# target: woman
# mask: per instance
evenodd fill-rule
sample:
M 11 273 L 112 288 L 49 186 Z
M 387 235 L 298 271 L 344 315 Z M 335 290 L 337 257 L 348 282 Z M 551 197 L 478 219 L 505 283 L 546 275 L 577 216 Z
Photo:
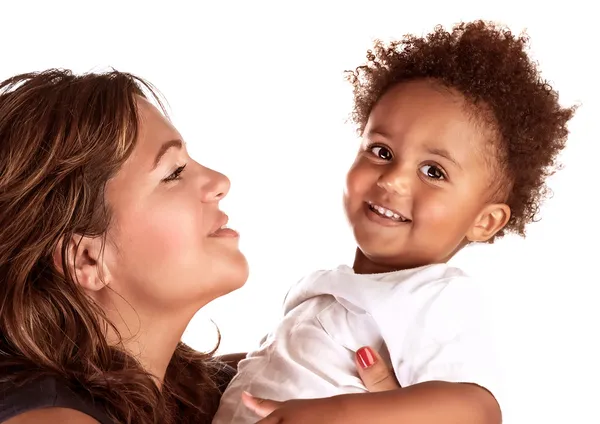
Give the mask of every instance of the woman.
M 76 76 L 67 71 L 54 70 L 17 76 L 0 83 L 0 400 L 0 420 L 11 424 L 41 422 L 101 423 L 120 422 L 133 423 L 210 422 L 232 370 L 209 354 L 197 353 L 179 341 L 192 316 L 210 301 L 242 286 L 249 275 L 246 260 L 238 248 L 238 233 L 226 227 L 228 217 L 219 210 L 219 201 L 229 192 L 228 178 L 191 160 L 180 134 L 150 100 L 160 103 L 150 85 L 130 75 L 117 72 Z M 371 367 L 361 376 L 372 389 L 386 368 Z

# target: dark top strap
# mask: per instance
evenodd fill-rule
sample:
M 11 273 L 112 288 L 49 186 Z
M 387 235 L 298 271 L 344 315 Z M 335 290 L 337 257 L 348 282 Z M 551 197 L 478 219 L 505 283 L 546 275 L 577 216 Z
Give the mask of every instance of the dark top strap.
M 96 402 L 90 397 L 72 390 L 64 383 L 54 377 L 47 377 L 16 388 L 5 385 L 0 385 L 0 423 L 25 412 L 50 407 L 58 407 L 72 409 L 85 413 L 103 424 L 115 424 L 109 418 L 101 404 Z M 221 392 L 223 392 L 236 372 L 234 368 L 223 364 L 223 368 L 220 369 L 215 378 Z
M 88 399 L 84 396 L 75 392 L 53 377 L 47 377 L 40 380 L 34 381 L 17 388 L 0 387 L 0 423 L 25 412 L 50 407 L 56 407 L 72 409 L 85 413 L 98 421 L 102 424 L 114 424 L 108 417 L 103 408 L 99 405 L 94 403 L 92 399 Z

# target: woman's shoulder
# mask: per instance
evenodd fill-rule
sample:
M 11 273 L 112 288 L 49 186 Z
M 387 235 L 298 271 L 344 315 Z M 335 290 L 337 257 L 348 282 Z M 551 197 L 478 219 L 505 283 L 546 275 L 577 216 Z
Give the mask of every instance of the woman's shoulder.
M 79 392 L 56 377 L 50 376 L 44 376 L 17 386 L 13 382 L 5 383 L 0 383 L 0 423 L 7 423 L 14 424 L 34 422 L 71 422 L 84 424 L 93 423 L 109 424 L 111 422 L 101 405 L 97 404 L 94 400 L 86 396 L 83 390 Z

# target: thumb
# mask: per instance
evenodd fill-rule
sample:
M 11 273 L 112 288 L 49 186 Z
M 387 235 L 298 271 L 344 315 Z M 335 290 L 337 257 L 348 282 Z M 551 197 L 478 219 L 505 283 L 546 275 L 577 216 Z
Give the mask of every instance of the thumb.
M 401 387 L 398 383 L 392 370 L 390 370 L 377 352 L 369 347 L 363 347 L 357 350 L 355 357 L 355 361 L 358 373 L 365 386 L 369 392 L 379 392 L 397 389 Z
M 282 402 L 258 398 L 253 396 L 247 392 L 242 392 L 242 400 L 245 406 L 250 409 L 262 418 L 267 416 L 277 409 L 281 406 Z

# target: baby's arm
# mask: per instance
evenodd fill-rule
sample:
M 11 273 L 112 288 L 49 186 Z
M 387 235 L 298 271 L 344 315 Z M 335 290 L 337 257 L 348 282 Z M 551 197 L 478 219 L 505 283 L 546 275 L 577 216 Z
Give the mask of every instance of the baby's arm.
M 497 424 L 501 423 L 501 416 L 500 409 L 494 397 L 486 390 L 474 384 L 451 383 L 438 381 L 420 383 L 409 387 L 385 392 L 362 394 L 342 395 L 338 401 L 340 410 L 339 422 L 352 423 L 376 422 L 381 424 L 392 423 L 431 424 Z
M 356 362 L 360 377 L 370 388 L 370 392 L 385 392 L 374 395 L 364 396 L 350 395 L 340 401 L 349 405 L 350 410 L 356 407 L 356 411 L 348 410 L 347 416 L 366 414 L 370 411 L 380 411 L 381 413 L 371 417 L 374 421 L 384 423 L 393 421 L 415 423 L 465 423 L 500 423 L 501 419 L 498 404 L 493 396 L 486 390 L 476 385 L 436 381 L 420 383 L 403 389 L 399 387 L 392 371 L 387 368 L 378 353 L 369 348 L 363 348 L 362 359 L 357 355 Z
M 486 390 L 474 384 L 452 383 L 441 381 L 430 381 L 403 388 L 384 392 L 374 393 L 343 395 L 337 401 L 340 414 L 332 422 L 357 423 L 374 422 L 382 424 L 391 423 L 426 424 L 500 424 L 502 420 L 499 406 L 494 397 Z M 315 416 L 322 415 L 319 411 L 314 411 Z
M 399 388 L 393 374 L 376 354 L 375 364 L 358 372 L 370 391 L 383 390 L 376 393 L 354 394 L 343 395 L 320 399 L 295 400 L 283 402 L 252 398 L 243 396 L 244 403 L 261 417 L 266 417 L 264 423 L 284 422 L 291 424 L 309 422 L 315 424 L 333 423 L 358 424 L 373 422 L 384 424 L 388 423 L 425 424 L 501 424 L 501 415 L 497 402 L 490 393 L 476 385 L 444 382 L 424 382 L 405 388 Z
M 494 397 L 486 390 L 474 384 L 452 383 L 440 381 L 429 381 L 404 388 L 381 393 L 370 393 L 366 395 L 349 395 L 343 402 L 347 417 L 356 417 L 362 414 L 363 422 L 424 424 L 498 424 L 502 422 L 499 406 Z M 358 418 L 357 423 L 362 422 Z

